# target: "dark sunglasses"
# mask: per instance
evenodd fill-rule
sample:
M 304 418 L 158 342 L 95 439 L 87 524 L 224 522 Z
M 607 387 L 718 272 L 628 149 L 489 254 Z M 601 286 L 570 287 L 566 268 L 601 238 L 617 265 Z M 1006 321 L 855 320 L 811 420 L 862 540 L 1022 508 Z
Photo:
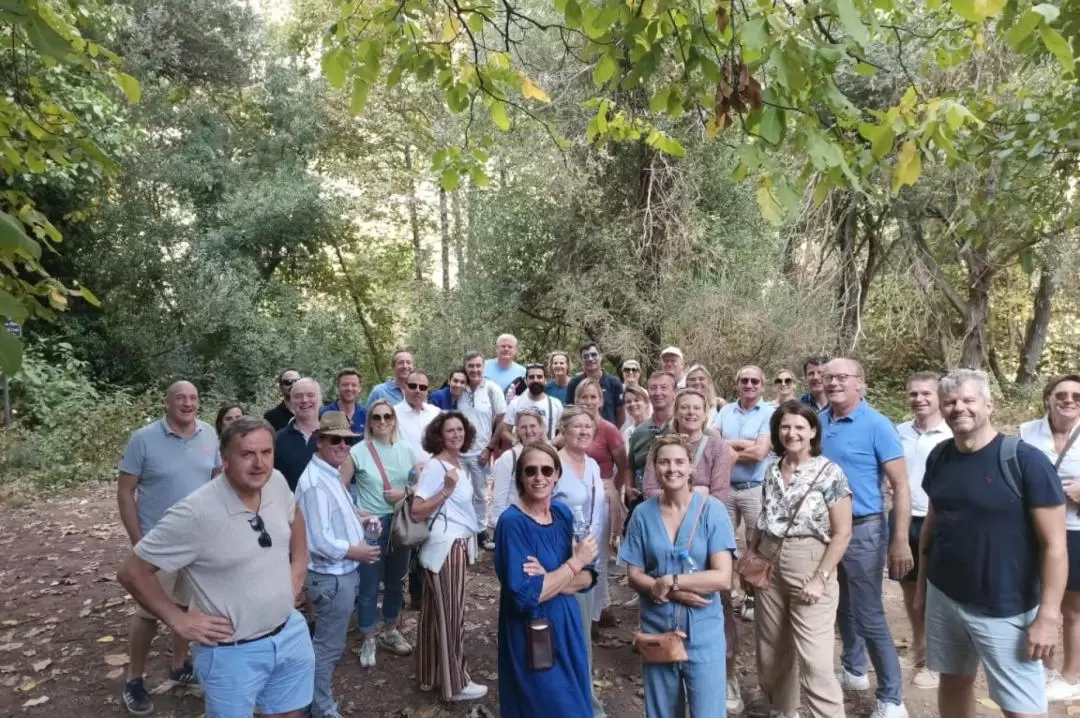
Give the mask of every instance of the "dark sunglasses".
M 407 389 L 414 390 L 427 391 L 429 387 L 428 384 L 411 383 L 407 383 Z
M 373 422 L 393 421 L 394 414 L 388 413 L 386 414 L 375 414 L 371 415 L 370 420 Z
M 328 436 L 324 438 L 326 438 L 332 446 L 337 446 L 343 444 L 352 445 L 352 439 L 346 437 L 332 436 Z
M 286 387 L 292 386 L 297 380 L 293 379 L 283 379 L 280 381 L 280 385 Z
M 635 368 L 625 368 L 623 373 L 640 373 L 640 370 Z
M 774 384 L 778 384 L 789 385 L 794 383 L 794 380 L 791 378 L 777 378 L 774 380 Z
M 268 548 L 272 547 L 272 541 L 271 537 L 266 530 L 264 522 L 260 515 L 255 514 L 253 518 L 249 519 L 249 524 L 253 531 L 259 532 L 258 543 L 261 548 Z
M 553 476 L 555 472 L 554 466 L 548 465 L 544 465 L 540 466 L 536 465 L 528 465 L 523 468 L 523 473 L 525 477 L 531 478 L 535 477 L 538 473 L 542 474 L 545 478 L 549 478 Z
M 752 377 L 743 377 L 739 379 L 740 384 L 747 384 L 755 386 L 759 385 L 762 381 L 760 379 Z
M 1061 392 L 1056 392 L 1053 396 L 1055 400 L 1060 401 L 1066 401 L 1070 399 L 1074 402 L 1080 403 L 1080 393 L 1072 393 L 1063 391 Z

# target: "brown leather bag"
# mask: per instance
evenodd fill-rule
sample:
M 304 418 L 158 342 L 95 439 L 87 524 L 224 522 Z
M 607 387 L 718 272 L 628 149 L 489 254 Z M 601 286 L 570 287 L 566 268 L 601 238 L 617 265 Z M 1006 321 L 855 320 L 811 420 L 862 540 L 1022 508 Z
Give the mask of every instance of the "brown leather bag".
M 642 658 L 643 662 L 660 664 L 686 662 L 688 657 L 685 645 L 687 634 L 678 629 L 678 619 L 679 613 L 682 608 L 681 604 L 676 604 L 673 613 L 673 630 L 658 634 L 654 633 L 636 632 L 634 638 L 634 644 Z M 708 497 L 701 496 L 686 549 L 689 553 L 705 505 L 708 501 Z
M 788 528 L 784 536 L 780 540 L 775 551 L 771 557 L 765 555 L 760 549 L 762 532 L 758 531 L 756 540 L 739 559 L 736 566 L 736 571 L 745 583 L 760 589 L 768 588 L 771 584 L 774 568 L 784 541 L 788 537 L 800 510 L 804 502 L 816 486 L 824 471 L 832 462 L 826 461 L 815 478 L 801 498 L 792 513 Z
M 526 626 L 526 653 L 528 669 L 535 671 L 550 670 L 554 664 L 554 656 L 553 639 L 550 620 L 541 618 L 531 620 Z

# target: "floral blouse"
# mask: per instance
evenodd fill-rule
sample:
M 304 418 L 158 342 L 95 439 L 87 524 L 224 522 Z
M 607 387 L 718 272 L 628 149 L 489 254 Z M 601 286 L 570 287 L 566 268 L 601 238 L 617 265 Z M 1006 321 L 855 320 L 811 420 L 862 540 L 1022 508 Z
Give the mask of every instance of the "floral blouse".
M 814 537 L 828 544 L 831 537 L 831 526 L 828 509 L 842 499 L 852 495 L 847 478 L 840 467 L 823 456 L 818 456 L 794 470 L 789 484 L 785 487 L 781 472 L 781 459 L 774 460 L 767 468 L 763 484 L 763 508 L 758 520 L 758 528 L 777 538 L 792 537 Z M 787 533 L 792 520 L 791 513 L 802 500 L 791 533 Z M 810 493 L 803 502 L 804 495 L 809 489 Z

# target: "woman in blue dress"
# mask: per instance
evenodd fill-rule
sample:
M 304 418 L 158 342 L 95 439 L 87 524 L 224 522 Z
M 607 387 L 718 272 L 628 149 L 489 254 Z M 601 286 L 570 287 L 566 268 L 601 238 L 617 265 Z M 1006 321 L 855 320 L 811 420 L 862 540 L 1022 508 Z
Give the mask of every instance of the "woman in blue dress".
M 597 554 L 596 540 L 591 535 L 574 545 L 572 512 L 564 504 L 552 501 L 555 485 L 561 475 L 561 463 L 555 450 L 545 443 L 528 444 L 518 460 L 514 476 L 521 506 L 510 506 L 501 516 L 495 530 L 495 567 L 501 585 L 499 619 L 498 662 L 500 714 L 501 718 L 544 718 L 591 715 L 591 682 L 586 645 L 575 593 L 592 589 L 596 572 L 590 567 Z M 529 667 L 526 633 L 533 619 L 546 619 L 550 625 L 554 660 L 552 667 L 538 671 Z
M 628 584 L 639 594 L 641 632 L 662 634 L 676 629 L 685 633 L 686 663 L 644 663 L 643 672 L 647 718 L 684 718 L 688 708 L 690 718 L 727 718 L 725 699 L 726 650 L 723 612 L 719 592 L 731 589 L 732 553 L 736 546 L 726 507 L 713 497 L 694 492 L 691 487 L 692 459 L 684 436 L 676 434 L 654 438 L 649 460 L 656 470 L 662 492 L 638 506 L 632 515 L 619 556 L 628 566 Z

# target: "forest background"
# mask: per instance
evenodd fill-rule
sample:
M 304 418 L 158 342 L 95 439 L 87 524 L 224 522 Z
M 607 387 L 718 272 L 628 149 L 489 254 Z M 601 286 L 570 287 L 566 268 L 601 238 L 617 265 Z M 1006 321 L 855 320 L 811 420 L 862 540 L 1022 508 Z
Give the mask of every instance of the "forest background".
M 24 328 L 22 340 L 0 329 L 0 367 L 11 377 L 15 422 L 0 432 L 0 492 L 12 495 L 110 476 L 127 433 L 161 412 L 162 388 L 180 377 L 196 382 L 208 415 L 223 401 L 239 401 L 258 414 L 274 403 L 274 376 L 287 366 L 317 377 L 329 396 L 337 369 L 359 366 L 367 388 L 388 377 L 390 352 L 407 344 L 438 384 L 468 348 L 490 351 L 499 332 L 514 332 L 527 360 L 595 339 L 611 361 L 637 357 L 649 368 L 669 343 L 712 370 L 720 394 L 732 396 L 734 370 L 745 363 L 796 370 L 808 353 L 845 353 L 866 364 L 873 401 L 895 418 L 903 416 L 902 382 L 913 370 L 984 367 L 994 375 L 1005 423 L 1038 415 L 1040 379 L 1076 367 L 1080 341 L 1080 244 L 1076 229 L 1080 104 L 1073 57 L 1080 49 L 1080 0 L 1038 4 L 998 0 L 473 0 L 308 0 L 248 2 L 237 0 L 0 0 L 0 312 Z

